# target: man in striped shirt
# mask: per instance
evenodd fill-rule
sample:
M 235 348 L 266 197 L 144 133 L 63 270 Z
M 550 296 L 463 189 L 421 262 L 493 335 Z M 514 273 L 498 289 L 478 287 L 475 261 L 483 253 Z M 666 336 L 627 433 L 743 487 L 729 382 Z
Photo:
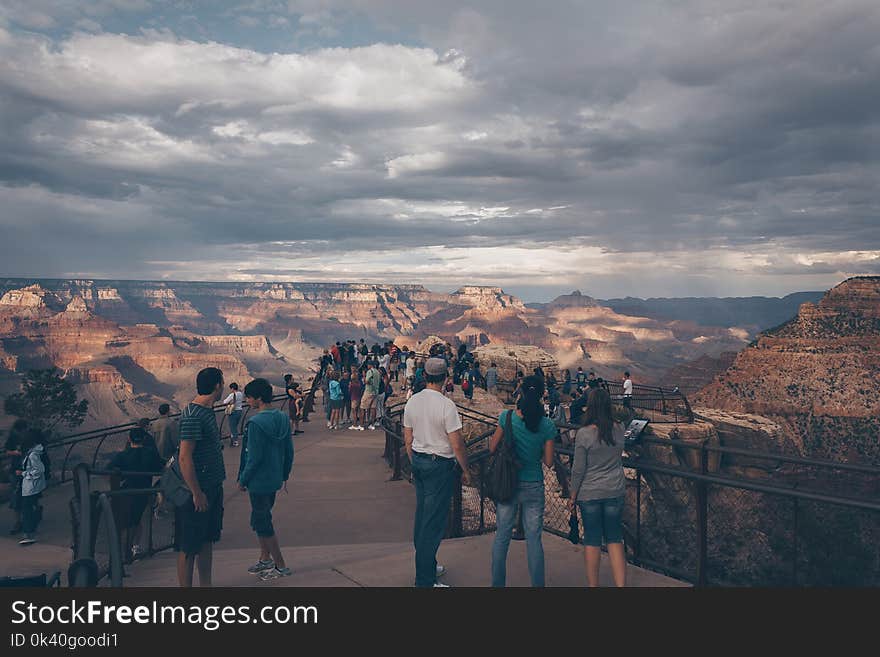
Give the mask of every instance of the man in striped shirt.
M 223 516 L 223 482 L 226 476 L 219 431 L 213 406 L 223 394 L 223 374 L 220 369 L 211 367 L 201 370 L 197 376 L 197 397 L 182 410 L 179 427 L 180 437 L 179 459 L 181 472 L 192 494 L 192 501 L 177 508 L 175 548 L 179 553 L 177 566 L 179 586 L 192 587 L 194 564 L 198 556 L 199 586 L 212 586 L 213 543 L 220 539 Z

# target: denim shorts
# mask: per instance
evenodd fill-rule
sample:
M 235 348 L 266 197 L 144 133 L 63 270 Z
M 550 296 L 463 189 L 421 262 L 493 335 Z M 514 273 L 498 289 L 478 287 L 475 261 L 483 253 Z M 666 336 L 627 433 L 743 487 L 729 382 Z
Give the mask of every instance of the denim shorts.
M 251 513 L 250 522 L 252 528 L 259 537 L 271 537 L 275 535 L 271 512 L 275 501 L 276 493 L 256 493 L 250 492 Z
M 582 543 L 586 546 L 601 547 L 603 536 L 606 544 L 623 542 L 622 525 L 622 514 L 624 502 L 624 497 L 619 497 L 577 502 L 579 508 L 584 529 Z

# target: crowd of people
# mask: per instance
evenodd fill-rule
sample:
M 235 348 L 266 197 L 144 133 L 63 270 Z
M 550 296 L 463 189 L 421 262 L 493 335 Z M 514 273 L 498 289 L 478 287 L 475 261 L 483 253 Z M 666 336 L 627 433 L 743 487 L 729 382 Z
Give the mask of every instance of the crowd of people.
M 304 393 L 290 375 L 284 376 L 287 412 L 272 408 L 273 387 L 266 379 L 254 379 L 241 390 L 235 381 L 225 387 L 222 370 L 207 367 L 197 375 L 195 398 L 182 409 L 179 420 L 171 418 L 169 404 L 160 405 L 158 420 L 142 420 L 130 430 L 126 447 L 111 459 L 109 468 L 120 473 L 122 489 L 145 489 L 154 486 L 154 474 L 175 464 L 190 496 L 174 508 L 178 582 L 191 587 L 197 566 L 201 586 L 212 584 L 212 544 L 219 540 L 223 524 L 223 485 L 226 475 L 215 405 L 223 399 L 232 447 L 242 446 L 237 485 L 250 496 L 250 524 L 259 544 L 259 559 L 247 570 L 266 580 L 290 575 L 271 518 L 277 492 L 286 488 L 294 462 L 293 436 L 302 433 L 299 423 L 308 421 Z M 512 396 L 515 408 L 501 412 L 488 447 L 493 454 L 505 440 L 513 444 L 519 466 L 514 498 L 496 504 L 497 528 L 491 554 L 491 585 L 505 586 L 508 547 L 519 512 L 526 540 L 528 569 L 533 587 L 544 586 L 543 519 L 545 500 L 542 463 L 555 469 L 571 512 L 580 511 L 587 581 L 597 586 L 601 544 L 606 544 L 615 584 L 624 586 L 626 568 L 621 525 L 624 488 L 622 461 L 625 426 L 614 419 L 608 385 L 593 372 L 563 370 L 560 378 L 537 367 L 531 375 L 517 371 Z M 381 423 L 392 396 L 406 393 L 402 427 L 416 491 L 414 534 L 416 587 L 440 587 L 445 568 L 435 561 L 444 534 L 456 467 L 467 485 L 470 479 L 460 414 L 450 394 L 458 384 L 466 400 L 472 400 L 475 387 L 498 393 L 498 368 L 493 361 L 485 371 L 464 345 L 435 344 L 427 354 L 388 342 L 367 347 L 363 339 L 335 343 L 320 356 L 319 375 L 328 429 L 375 430 Z M 23 532 L 22 545 L 31 544 L 43 512 L 39 501 L 50 470 L 43 434 L 20 419 L 9 432 L 6 454 L 21 461 L 12 505 L 17 514 L 13 533 Z M 127 554 L 139 555 L 139 534 L 151 495 L 133 495 L 118 520 Z M 578 425 L 573 437 L 574 456 L 569 480 L 553 450 L 560 437 L 559 425 Z M 628 371 L 624 376 L 622 402 L 631 414 L 632 381 Z M 159 492 L 153 512 L 159 514 L 166 503 Z M 250 407 L 247 423 L 240 427 L 246 404 Z

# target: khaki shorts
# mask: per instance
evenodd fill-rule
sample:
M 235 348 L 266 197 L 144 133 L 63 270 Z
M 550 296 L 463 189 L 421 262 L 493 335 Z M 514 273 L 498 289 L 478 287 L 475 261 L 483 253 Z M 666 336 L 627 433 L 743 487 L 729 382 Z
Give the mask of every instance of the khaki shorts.
M 361 408 L 366 410 L 371 408 L 374 404 L 375 400 L 375 396 L 371 393 L 366 393 L 362 396 L 361 403 Z

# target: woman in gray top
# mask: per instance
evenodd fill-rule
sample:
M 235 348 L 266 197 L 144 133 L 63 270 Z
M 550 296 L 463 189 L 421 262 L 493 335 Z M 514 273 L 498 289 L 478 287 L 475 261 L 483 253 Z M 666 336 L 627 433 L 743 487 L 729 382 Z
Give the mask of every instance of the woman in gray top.
M 613 420 L 610 394 L 605 389 L 597 388 L 590 392 L 583 424 L 576 434 L 569 509 L 573 512 L 576 503 L 580 509 L 584 530 L 585 565 L 588 585 L 593 588 L 599 586 L 599 570 L 603 533 L 607 547 L 615 584 L 619 587 L 625 586 L 626 562 L 623 541 L 621 517 L 624 503 L 625 483 L 622 462 L 625 428 Z

